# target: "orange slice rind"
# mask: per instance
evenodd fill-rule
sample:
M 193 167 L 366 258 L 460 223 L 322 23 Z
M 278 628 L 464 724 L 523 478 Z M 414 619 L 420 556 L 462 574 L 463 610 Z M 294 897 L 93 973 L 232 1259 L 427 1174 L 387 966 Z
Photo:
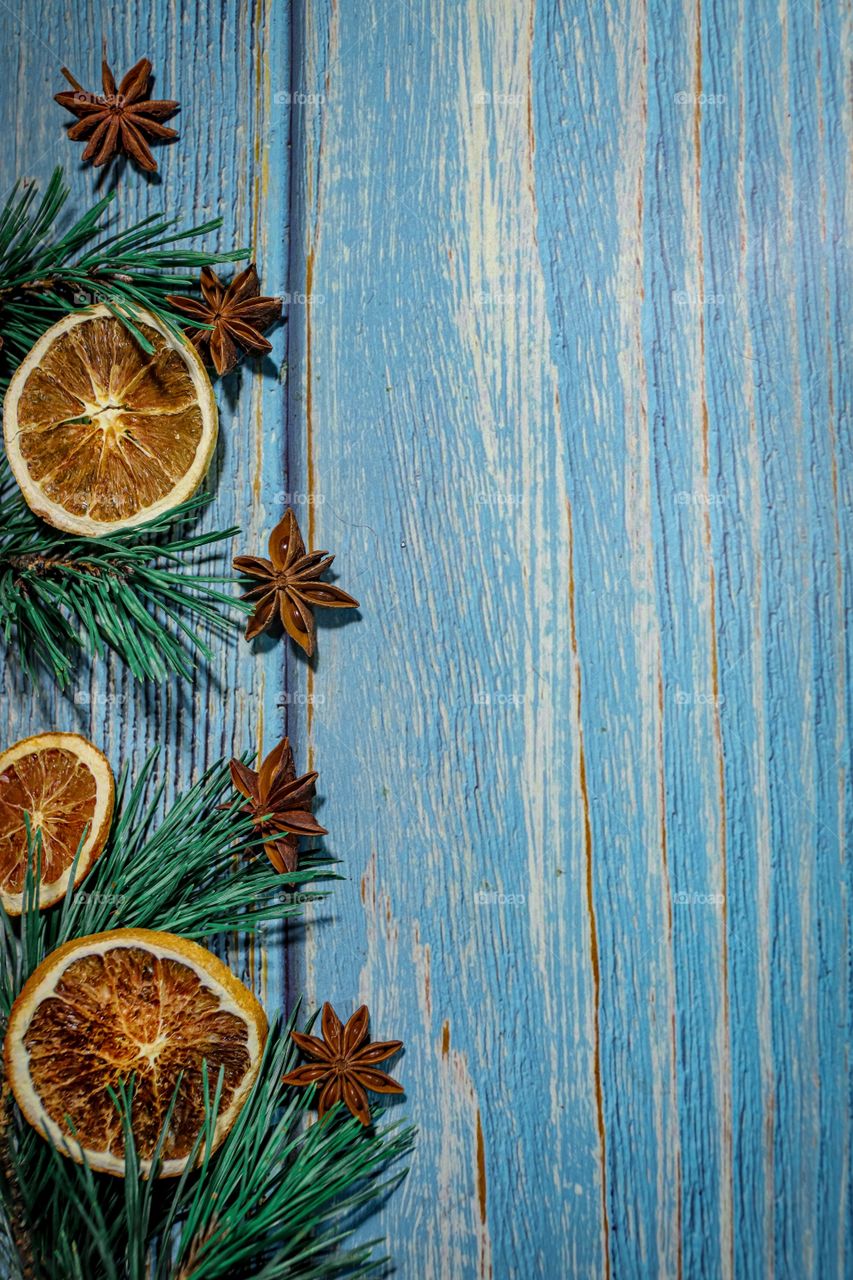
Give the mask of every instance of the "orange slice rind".
M 40 833 L 41 852 L 39 906 L 44 908 L 60 900 L 67 892 L 75 856 L 80 847 L 75 876 L 76 885 L 85 877 L 106 844 L 114 807 L 115 789 L 112 771 L 104 754 L 79 734 L 54 732 L 38 735 L 19 741 L 0 755 L 0 900 L 8 915 L 22 914 L 28 857 L 27 818 L 33 839 Z
M 5 446 L 11 469 L 31 510 L 54 527 L 82 536 L 97 537 L 156 518 L 193 496 L 209 468 L 217 439 L 218 417 L 211 382 L 201 359 L 191 343 L 170 333 L 154 316 L 142 311 L 136 324 L 154 350 L 149 355 L 121 321 L 101 305 L 65 316 L 38 340 L 13 375 L 4 400 L 3 423 Z
M 142 1171 L 147 1177 L 176 1087 L 176 1101 L 161 1149 L 157 1177 L 177 1176 L 185 1169 L 205 1120 L 204 1061 L 211 1102 L 223 1068 L 222 1092 L 210 1150 L 219 1146 L 233 1125 L 257 1077 L 267 1034 L 267 1018 L 255 997 L 218 958 L 197 944 L 172 934 L 139 929 L 125 929 L 74 939 L 47 957 L 27 981 L 11 1010 L 4 1046 L 5 1071 L 17 1103 L 29 1123 L 63 1153 L 97 1171 L 124 1176 L 125 1156 L 121 1117 L 109 1092 L 133 1081 L 132 1129 Z

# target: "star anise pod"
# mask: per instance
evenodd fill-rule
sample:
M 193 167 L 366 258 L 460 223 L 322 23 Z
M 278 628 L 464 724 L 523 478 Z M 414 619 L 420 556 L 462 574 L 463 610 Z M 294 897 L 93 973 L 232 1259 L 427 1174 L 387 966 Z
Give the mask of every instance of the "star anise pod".
M 251 264 L 225 286 L 210 267 L 203 267 L 200 278 L 202 300 L 182 295 L 168 295 L 167 300 L 173 307 L 195 320 L 214 327 L 211 329 L 198 329 L 189 333 L 190 339 L 201 352 L 206 348 L 218 375 L 222 375 L 234 368 L 239 359 L 238 346 L 251 353 L 265 353 L 271 351 L 271 344 L 261 333 L 281 316 L 282 305 L 280 297 L 260 297 L 260 284 L 255 265 Z
M 236 570 L 260 581 L 246 592 L 246 598 L 255 600 L 256 604 L 247 626 L 246 636 L 249 640 L 271 627 L 278 616 L 289 635 L 311 656 L 314 652 L 316 627 L 313 611 L 314 607 L 337 608 L 358 608 L 358 601 L 338 587 L 318 580 L 336 558 L 325 551 L 314 551 L 308 554 L 293 510 L 289 507 L 283 518 L 273 530 L 269 540 L 269 559 L 252 556 L 235 557 L 232 564 Z
M 375 1065 L 400 1051 L 404 1044 L 400 1041 L 366 1043 L 369 1015 L 367 1006 L 363 1005 L 352 1015 L 344 1027 L 328 1001 L 322 1010 L 322 1039 L 296 1032 L 289 1033 L 297 1046 L 314 1061 L 296 1068 L 283 1077 L 283 1083 L 300 1087 L 322 1083 L 318 1106 L 320 1119 L 336 1102 L 343 1101 L 353 1115 L 366 1127 L 371 1119 L 366 1090 L 386 1094 L 403 1094 L 403 1086 L 383 1072 L 375 1069 Z
M 318 774 L 314 771 L 297 778 L 292 750 L 288 739 L 284 738 L 264 759 L 258 772 L 233 757 L 230 766 L 233 785 L 249 802 L 241 811 L 252 816 L 259 833 L 265 837 L 265 850 L 274 868 L 281 873 L 296 871 L 298 866 L 298 838 L 302 835 L 324 835 L 328 832 L 316 820 L 311 811 Z
M 68 137 L 74 141 L 89 139 L 82 157 L 84 162 L 91 160 L 95 166 L 104 165 L 121 151 L 128 155 L 146 172 L 156 172 L 157 166 L 148 144 L 148 140 L 161 141 L 177 138 L 177 131 L 160 123 L 179 110 L 179 102 L 171 100 L 151 100 L 148 95 L 152 63 L 146 58 L 140 59 L 123 78 L 117 88 L 112 71 L 104 57 L 102 64 L 103 95 L 86 92 L 66 67 L 60 69 L 75 91 L 55 94 L 55 101 L 78 117 L 78 122 L 69 128 Z

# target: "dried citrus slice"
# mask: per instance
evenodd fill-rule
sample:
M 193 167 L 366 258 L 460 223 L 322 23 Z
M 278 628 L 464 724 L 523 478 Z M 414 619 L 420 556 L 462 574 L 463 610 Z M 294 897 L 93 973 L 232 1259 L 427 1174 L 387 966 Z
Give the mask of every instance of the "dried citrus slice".
M 69 532 L 96 537 L 146 521 L 168 511 L 192 495 L 206 474 L 215 448 L 218 420 L 211 382 L 193 345 L 169 333 L 154 316 L 143 312 L 137 326 L 154 350 L 150 355 L 124 325 L 101 305 L 65 316 L 39 339 L 12 377 L 4 402 L 4 439 L 11 468 L 30 508 L 50 524 Z
M 41 832 L 41 879 L 38 904 L 43 908 L 61 899 L 67 892 L 73 860 L 85 835 L 76 869 L 75 884 L 81 881 L 104 848 L 110 828 L 115 798 L 114 778 L 108 761 L 101 751 L 78 734 L 56 732 L 23 739 L 0 755 L 0 899 L 8 914 L 21 915 L 28 856 L 27 815 L 32 833 Z
M 203 1064 L 206 1060 L 211 1098 L 222 1067 L 224 1075 L 212 1149 L 219 1145 L 233 1125 L 256 1078 L 267 1033 L 267 1021 L 259 1003 L 220 960 L 199 945 L 172 934 L 139 929 L 123 929 L 72 940 L 47 957 L 28 980 L 11 1010 L 4 1049 L 7 1077 L 19 1106 L 30 1123 L 64 1153 L 100 1172 L 124 1175 L 124 1144 L 120 1117 L 108 1090 L 134 1079 L 132 1128 L 143 1171 L 147 1174 L 180 1076 L 180 1090 L 164 1142 L 159 1177 L 182 1173 L 205 1118 Z

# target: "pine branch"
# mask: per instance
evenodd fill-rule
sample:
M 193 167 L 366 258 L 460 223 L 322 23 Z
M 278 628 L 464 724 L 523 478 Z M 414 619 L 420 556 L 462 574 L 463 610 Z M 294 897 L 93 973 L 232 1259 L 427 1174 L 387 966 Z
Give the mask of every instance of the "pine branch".
M 397 1126 L 368 1132 L 341 1107 L 322 1123 L 306 1124 L 313 1093 L 284 1086 L 282 1076 L 296 1064 L 289 1033 L 295 1021 L 273 1019 L 256 1084 L 223 1145 L 174 1182 L 142 1178 L 132 1135 L 132 1081 L 127 1081 L 115 1097 L 125 1131 L 126 1177 L 120 1181 L 76 1165 L 35 1134 L 12 1103 L 0 1139 L 0 1255 L 8 1258 L 7 1275 L 33 1280 L 222 1280 L 235 1276 L 319 1280 L 373 1276 L 381 1263 L 372 1243 L 352 1249 L 346 1243 L 361 1211 L 375 1205 L 396 1183 L 390 1169 L 411 1146 L 412 1133 Z M 68 939 L 123 926 L 150 927 L 202 937 L 292 917 L 306 900 L 324 896 L 308 882 L 334 875 L 330 861 L 308 853 L 288 880 L 300 888 L 296 895 L 269 866 L 251 818 L 241 812 L 242 798 L 233 794 L 227 761 L 220 761 L 172 803 L 158 822 L 164 785 L 151 787 L 157 752 L 152 752 L 132 788 L 125 771 L 119 781 L 116 814 L 108 846 L 79 887 L 72 887 L 61 904 L 41 913 L 37 906 L 41 851 L 39 837 L 32 837 L 20 929 L 0 910 L 1 1016 L 4 1020 L 20 988 L 42 959 Z M 195 1151 L 208 1150 L 219 1106 L 220 1081 L 206 1091 L 206 1121 Z
M 337 1276 L 358 1277 L 373 1275 L 385 1260 L 374 1256 L 374 1241 L 356 1249 L 344 1248 L 356 1215 L 388 1193 L 403 1174 L 390 1174 L 391 1166 L 410 1150 L 414 1131 L 398 1125 L 368 1132 L 340 1106 L 324 1121 L 304 1126 L 307 1111 L 313 1106 L 312 1092 L 294 1091 L 280 1080 L 296 1063 L 289 1032 L 296 1023 L 293 1017 L 285 1023 L 273 1020 L 257 1084 L 219 1153 L 196 1173 L 185 1174 L 179 1181 L 164 1226 L 181 1228 L 172 1260 L 162 1253 L 154 1280 L 223 1280 L 235 1276 L 292 1277 L 301 1280 L 328 1280 Z
M 312 1090 L 297 1092 L 282 1084 L 282 1075 L 294 1066 L 295 1054 L 289 1034 L 296 1020 L 273 1019 L 257 1082 L 226 1139 L 214 1155 L 200 1155 L 215 1128 L 220 1082 L 207 1082 L 205 1122 L 184 1175 L 164 1182 L 141 1177 L 132 1131 L 133 1082 L 125 1082 L 113 1099 L 124 1124 L 125 1176 L 121 1181 L 77 1165 L 36 1136 L 15 1110 L 12 1159 L 33 1252 L 31 1275 L 40 1280 L 248 1280 L 251 1276 L 270 1280 L 356 1280 L 377 1274 L 387 1260 L 375 1253 L 376 1240 L 354 1248 L 346 1243 L 365 1210 L 375 1208 L 405 1174 L 396 1166 L 412 1147 L 413 1129 L 396 1124 L 367 1131 L 340 1106 L 322 1122 L 306 1123 L 313 1108 Z M 7 1195 L 0 1200 L 7 1216 L 11 1209 Z
M 32 843 L 19 932 L 0 909 L 0 1016 L 6 1016 L 25 981 L 45 956 L 68 940 L 111 929 L 131 927 L 161 930 L 200 940 L 235 931 L 252 934 L 261 925 L 300 916 L 305 903 L 322 899 L 328 893 L 311 885 L 318 879 L 336 879 L 333 861 L 320 851 L 301 854 L 299 869 L 285 878 L 271 867 L 251 818 L 241 812 L 242 798 L 234 792 L 227 760 L 217 762 L 171 804 L 158 822 L 165 783 L 152 785 L 158 750 L 151 753 L 132 787 L 126 769 L 118 780 L 115 814 L 107 846 L 79 886 L 70 888 L 62 902 L 48 912 L 37 910 L 40 845 Z
M 163 680 L 170 672 L 189 678 L 197 655 L 209 661 L 213 652 L 196 628 L 202 623 L 210 634 L 221 635 L 227 630 L 226 611 L 248 612 L 247 603 L 222 589 L 235 583 L 231 575 L 205 571 L 213 548 L 237 534 L 236 527 L 193 536 L 179 533 L 211 502 L 209 496 L 199 494 L 171 512 L 144 525 L 96 539 L 77 538 L 49 528 L 28 510 L 4 465 L 0 469 L 0 635 L 7 646 L 14 644 L 24 670 L 35 679 L 41 667 L 51 671 L 61 687 L 68 684 L 82 652 L 99 657 L 113 649 L 138 679 Z
M 171 673 L 190 676 L 196 655 L 209 660 L 212 652 L 197 632 L 202 623 L 216 635 L 224 629 L 224 608 L 246 612 L 245 603 L 222 589 L 235 579 L 206 568 L 213 549 L 238 531 L 233 528 L 195 536 L 167 535 L 168 524 L 189 522 L 209 500 L 199 496 L 153 522 L 97 540 L 70 537 L 49 528 L 29 511 L 4 462 L 0 466 L 0 633 L 8 645 L 14 639 L 25 670 L 33 677 L 45 666 L 62 686 L 68 683 L 81 649 L 97 657 L 112 648 L 137 678 L 161 680 Z M 34 185 L 18 182 L 0 214 L 0 393 L 4 390 L 12 370 L 46 328 L 64 313 L 100 301 L 130 329 L 146 351 L 151 347 L 137 325 L 141 308 L 153 313 L 170 331 L 178 333 L 185 319 L 166 302 L 166 294 L 194 287 L 200 267 L 246 257 L 244 250 L 219 255 L 190 248 L 184 242 L 218 228 L 219 219 L 182 231 L 173 220 L 151 215 L 125 231 L 108 231 L 106 216 L 114 194 L 97 202 L 64 233 L 57 228 L 70 191 L 57 168 L 39 201 Z
M 0 215 L 0 336 L 3 346 L 0 367 L 0 391 L 4 390 L 13 369 L 47 327 L 66 312 L 101 301 L 129 326 L 146 351 L 151 348 L 135 324 L 141 308 L 153 312 L 172 333 L 180 333 L 185 319 L 166 302 L 167 294 L 195 288 L 200 267 L 246 258 L 246 249 L 220 254 L 191 249 L 184 242 L 215 230 L 222 224 L 219 218 L 182 231 L 175 220 L 152 214 L 126 230 L 108 232 L 107 215 L 116 193 L 103 197 L 62 234 L 56 229 L 71 190 L 57 167 L 38 201 L 36 188 L 28 182 L 17 182 Z

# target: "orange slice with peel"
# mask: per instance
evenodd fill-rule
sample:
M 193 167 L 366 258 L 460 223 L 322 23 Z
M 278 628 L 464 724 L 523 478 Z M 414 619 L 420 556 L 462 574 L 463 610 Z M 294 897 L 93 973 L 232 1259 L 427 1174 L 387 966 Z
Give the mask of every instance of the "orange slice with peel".
M 267 1034 L 267 1018 L 255 997 L 216 956 L 195 943 L 172 934 L 139 929 L 123 929 L 72 940 L 47 957 L 31 976 L 12 1007 L 4 1047 L 5 1071 L 18 1105 L 28 1121 L 63 1153 L 97 1171 L 124 1176 L 124 1139 L 120 1116 L 109 1091 L 133 1080 L 132 1130 L 143 1173 L 148 1174 L 176 1087 L 176 1102 L 163 1143 L 157 1177 L 175 1176 L 183 1172 L 205 1120 L 204 1062 L 207 1066 L 209 1098 L 213 1101 L 221 1067 L 223 1079 L 211 1150 L 220 1144 L 232 1127 L 256 1079 Z
M 216 444 L 218 421 L 213 389 L 202 361 L 192 344 L 170 333 L 154 316 L 142 311 L 136 324 L 154 350 L 150 355 L 123 323 L 101 305 L 65 316 L 39 339 L 15 372 L 5 396 L 3 425 L 6 450 L 12 471 L 30 508 L 50 525 L 81 536 L 97 537 L 144 522 L 172 509 L 194 494 L 208 470 Z
M 0 899 L 8 915 L 18 915 L 22 912 L 28 857 L 27 820 L 33 837 L 41 836 L 39 907 L 47 907 L 66 896 L 75 856 L 80 848 L 74 883 L 82 881 L 106 844 L 114 807 L 115 791 L 112 769 L 102 752 L 79 734 L 55 732 L 38 735 L 19 741 L 0 755 Z

